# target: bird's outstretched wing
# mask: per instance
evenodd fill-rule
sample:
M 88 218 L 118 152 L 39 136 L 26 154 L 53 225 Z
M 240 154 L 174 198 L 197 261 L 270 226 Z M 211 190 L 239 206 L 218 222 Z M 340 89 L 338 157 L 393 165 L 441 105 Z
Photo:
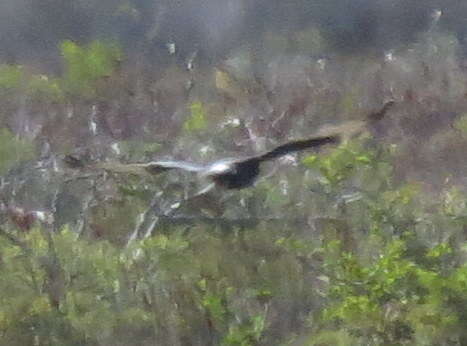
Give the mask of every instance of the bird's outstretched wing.
M 283 156 L 289 153 L 303 150 L 315 147 L 319 147 L 326 144 L 337 143 L 340 141 L 340 137 L 337 133 L 336 135 L 323 136 L 319 136 L 301 140 L 294 140 L 279 146 L 270 151 L 255 157 L 259 162 L 274 159 L 278 157 Z
M 333 126 L 326 126 L 322 128 L 311 138 L 291 141 L 281 145 L 265 153 L 245 159 L 249 161 L 253 160 L 264 161 L 274 159 L 289 153 L 322 146 L 326 144 L 335 144 L 346 138 L 349 138 L 360 132 L 370 125 L 382 119 L 390 108 L 395 104 L 395 101 L 391 100 L 386 102 L 381 109 L 366 116 L 365 120 L 349 121 L 339 125 Z
M 132 173 L 133 170 L 136 173 L 141 170 L 147 173 L 156 174 L 170 170 L 178 169 L 190 172 L 201 172 L 204 168 L 204 166 L 198 165 L 193 163 L 182 161 L 174 161 L 170 160 L 168 161 L 154 161 L 146 163 L 122 164 L 109 163 L 105 163 L 101 164 L 101 168 L 108 170 L 112 170 L 117 173 Z
M 204 170 L 204 166 L 188 162 L 172 160 L 153 161 L 145 163 L 131 163 L 127 164 L 114 162 L 104 162 L 88 164 L 87 165 L 78 158 L 71 155 L 66 155 L 63 161 L 71 168 L 86 168 L 96 170 L 104 170 L 112 173 L 133 174 L 139 175 L 150 174 L 158 174 L 169 170 L 178 169 L 190 172 L 200 172 Z

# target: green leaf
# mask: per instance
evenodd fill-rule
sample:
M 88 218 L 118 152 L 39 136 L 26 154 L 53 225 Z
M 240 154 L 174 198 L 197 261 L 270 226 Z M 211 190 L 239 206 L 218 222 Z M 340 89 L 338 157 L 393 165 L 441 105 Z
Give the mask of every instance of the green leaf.
M 204 107 L 201 102 L 194 102 L 189 106 L 190 112 L 190 117 L 185 121 L 184 125 L 184 129 L 189 132 L 198 131 L 206 129 L 207 125 L 207 120 Z

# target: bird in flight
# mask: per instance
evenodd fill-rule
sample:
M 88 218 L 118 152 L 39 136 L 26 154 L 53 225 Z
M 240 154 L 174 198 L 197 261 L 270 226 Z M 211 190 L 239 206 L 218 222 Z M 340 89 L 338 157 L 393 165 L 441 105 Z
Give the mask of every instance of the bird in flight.
M 344 139 L 350 137 L 356 133 L 360 132 L 370 125 L 382 119 L 388 110 L 394 105 L 394 101 L 387 101 L 380 110 L 367 116 L 363 121 L 350 121 L 334 127 L 329 127 L 318 132 L 315 136 L 305 139 L 290 141 L 264 153 L 244 158 L 230 159 L 222 159 L 206 165 L 202 165 L 183 161 L 168 160 L 154 161 L 146 163 L 132 163 L 128 164 L 110 163 L 101 163 L 90 165 L 96 169 L 102 169 L 114 173 L 141 174 L 157 174 L 176 169 L 196 173 L 201 176 L 209 178 L 215 185 L 228 189 L 240 189 L 251 186 L 259 175 L 261 162 L 272 160 L 290 153 L 314 148 L 318 148 L 328 144 L 338 144 Z M 71 155 L 66 155 L 64 160 L 67 165 L 72 168 L 83 168 L 87 166 L 78 158 Z

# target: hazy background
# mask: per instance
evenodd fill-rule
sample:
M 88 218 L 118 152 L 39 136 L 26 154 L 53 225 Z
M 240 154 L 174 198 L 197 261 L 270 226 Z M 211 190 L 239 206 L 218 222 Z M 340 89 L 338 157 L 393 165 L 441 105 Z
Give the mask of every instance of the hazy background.
M 85 43 L 95 39 L 114 39 L 121 43 L 130 57 L 145 57 L 153 63 L 164 61 L 167 42 L 176 43 L 178 57 L 185 58 L 197 49 L 203 63 L 216 64 L 237 49 L 245 45 L 254 46 L 260 55 L 266 49 L 268 36 L 279 35 L 288 40 L 287 53 L 294 54 L 300 52 L 300 34 L 304 35 L 312 29 L 318 29 L 326 42 L 326 49 L 316 53 L 330 54 L 353 53 L 378 54 L 387 49 L 397 49 L 414 41 L 420 33 L 428 30 L 433 23 L 434 11 L 441 11 L 442 15 L 437 24 L 441 30 L 453 33 L 463 46 L 465 38 L 467 6 L 460 1 L 371 0 L 345 1 L 264 1 L 259 0 L 245 1 L 222 0 L 218 1 L 130 1 L 108 0 L 103 1 L 81 0 L 71 2 L 54 0 L 35 1 L 29 0 L 10 1 L 6 0 L 0 3 L 2 60 L 39 63 L 52 68 L 57 64 L 57 48 L 60 41 L 70 39 L 79 43 Z

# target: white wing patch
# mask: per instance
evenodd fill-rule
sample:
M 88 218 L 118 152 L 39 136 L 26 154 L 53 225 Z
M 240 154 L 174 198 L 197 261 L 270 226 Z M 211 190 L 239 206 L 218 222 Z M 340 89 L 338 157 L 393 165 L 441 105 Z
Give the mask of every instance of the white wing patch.
M 226 172 L 232 169 L 232 167 L 231 163 L 227 162 L 214 162 L 209 168 L 207 172 L 207 174 L 221 174 Z

